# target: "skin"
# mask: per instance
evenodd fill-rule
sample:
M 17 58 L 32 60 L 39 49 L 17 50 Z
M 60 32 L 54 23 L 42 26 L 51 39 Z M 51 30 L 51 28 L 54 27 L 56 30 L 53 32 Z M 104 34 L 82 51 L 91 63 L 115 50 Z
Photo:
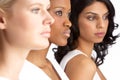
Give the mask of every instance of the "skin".
M 54 43 L 58 45 L 62 45 L 60 46 L 66 45 L 68 37 L 70 36 L 70 29 L 69 29 L 71 25 L 71 22 L 69 21 L 69 17 L 68 17 L 71 10 L 70 1 L 68 0 L 51 0 L 51 6 L 49 10 L 50 14 L 52 15 L 55 20 L 55 21 L 51 26 L 51 35 L 49 39 L 50 43 Z M 46 60 L 46 56 L 48 51 L 49 46 L 47 49 L 35 51 L 31 51 L 27 59 L 37 66 L 41 68 L 52 80 L 61 80 L 57 73 L 56 72 L 52 65 L 48 60 L 47 58 Z
M 97 72 L 101 79 L 102 80 L 107 80 L 99 68 L 97 66 Z
M 43 49 L 49 46 L 48 38 L 50 37 L 50 30 L 51 32 L 50 26 L 54 21 L 54 20 L 47 10 L 49 8 L 50 4 L 49 0 L 17 0 L 12 6 L 10 9 L 10 12 L 6 12 L 1 9 L 0 10 L 0 45 L 0 76 L 3 76 L 8 78 L 12 80 L 19 80 L 17 79 L 22 66 L 30 50 L 35 49 Z M 43 43 L 44 41 L 44 45 Z M 16 62 L 17 60 L 17 64 Z
M 52 15 L 55 20 L 54 24 L 51 25 L 51 37 L 49 38 L 50 42 L 53 42 L 58 45 L 63 46 L 66 44 L 67 44 L 67 40 L 70 35 L 69 36 L 70 32 L 70 29 L 69 29 L 71 25 L 70 21 L 69 20 L 69 15 L 71 10 L 70 9 L 70 3 L 69 5 L 70 1 L 68 0 L 63 0 L 59 1 L 61 0 L 55 1 L 57 0 L 51 0 L 51 4 L 54 4 L 50 6 L 52 7 L 51 8 L 50 11 L 49 11 L 51 15 Z M 68 3 L 67 5 L 65 4 Z M 59 3 L 61 4 L 58 4 Z
M 19 45 L 24 48 L 25 45 L 25 48 L 27 44 L 27 48 L 31 48 L 31 46 L 38 46 L 38 50 L 40 48 L 46 48 L 49 44 L 48 39 L 50 36 L 50 29 L 49 25 L 53 22 L 53 20 L 49 14 L 46 9 L 48 9 L 50 4 L 49 0 L 48 0 L 41 2 L 40 0 L 30 1 L 31 0 L 26 0 L 24 1 L 18 0 L 14 6 L 12 8 L 12 17 L 11 17 L 7 19 L 6 18 L 7 26 L 8 26 L 6 32 L 7 32 L 6 35 L 11 37 L 8 37 L 10 43 L 13 43 L 15 45 Z M 45 13 L 47 15 L 42 15 Z M 22 42 L 23 40 L 24 42 L 24 43 Z M 44 4 L 47 3 L 49 4 Z M 42 6 L 41 4 L 42 3 Z M 42 44 L 44 45 L 41 45 Z
M 98 43 L 102 41 L 103 40 L 105 35 L 107 31 L 109 21 L 108 20 L 108 13 L 109 15 L 108 10 L 104 3 L 98 2 L 97 1 L 95 2 L 89 6 L 86 7 L 79 15 L 78 23 L 80 32 L 80 36 L 78 40 L 79 45 L 77 49 L 80 50 L 87 55 L 87 57 L 84 55 L 78 55 L 73 58 L 68 62 L 66 67 L 65 70 L 66 73 L 70 79 L 71 80 L 93 80 L 93 78 L 95 74 L 96 70 L 101 74 L 99 70 L 99 68 L 98 70 L 95 64 L 91 58 L 91 54 L 93 49 L 94 43 Z M 105 80 L 105 77 L 104 79 L 100 78 L 102 79 L 100 80 Z

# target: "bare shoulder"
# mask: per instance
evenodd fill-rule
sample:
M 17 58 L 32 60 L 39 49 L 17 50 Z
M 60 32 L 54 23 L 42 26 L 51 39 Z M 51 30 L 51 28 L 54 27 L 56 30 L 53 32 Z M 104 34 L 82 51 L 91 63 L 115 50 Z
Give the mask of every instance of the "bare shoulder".
M 96 71 L 96 66 L 94 62 L 89 58 L 83 55 L 78 55 L 76 56 L 69 61 L 66 66 L 65 71 L 69 78 L 73 80 L 81 80 L 79 79 L 84 80 L 92 80 Z

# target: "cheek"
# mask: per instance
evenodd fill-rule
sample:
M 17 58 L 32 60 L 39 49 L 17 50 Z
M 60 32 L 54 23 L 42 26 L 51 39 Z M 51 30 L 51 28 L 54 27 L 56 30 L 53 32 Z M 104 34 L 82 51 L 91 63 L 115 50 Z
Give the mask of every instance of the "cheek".
M 53 26 L 52 24 L 51 29 L 51 34 L 50 39 L 52 39 L 56 40 L 56 41 L 61 39 L 62 38 L 61 35 L 62 37 L 61 31 L 62 29 L 59 24 L 59 26 L 54 26 L 56 25 Z
M 91 23 L 83 22 L 79 22 L 79 28 L 80 32 L 83 32 L 84 33 L 90 30 L 91 29 L 93 28 L 91 27 L 95 26 L 90 24 Z
M 51 37 L 55 38 L 56 37 L 57 37 L 59 33 L 60 35 L 59 31 L 59 28 L 56 27 L 58 26 L 51 26 Z
M 39 31 L 42 30 L 43 27 L 41 26 L 43 26 L 41 21 L 36 18 L 37 19 L 31 18 L 26 18 L 26 20 L 25 18 L 21 24 L 23 24 L 24 28 L 30 30 L 34 31 L 35 30 Z
M 22 25 L 25 26 L 27 27 L 25 28 L 33 28 L 34 29 L 36 27 L 42 27 L 43 22 L 41 21 L 43 21 L 43 17 L 39 15 L 35 15 L 32 13 L 28 12 L 24 12 L 20 14 L 22 15 L 19 17 L 18 18 Z
M 85 36 L 86 37 L 90 37 L 88 36 L 92 35 L 92 32 L 93 34 L 95 30 L 96 32 L 96 27 L 92 24 L 85 22 L 83 22 L 79 24 L 80 35 L 83 37 Z
M 58 21 L 56 21 L 50 26 L 51 30 L 51 35 L 53 35 L 53 34 L 57 36 L 59 33 L 60 35 L 60 31 L 61 31 L 63 26 L 61 25 L 62 23 L 57 20 Z
M 107 31 L 109 23 L 109 21 L 107 21 L 105 26 L 107 27 L 105 27 L 106 31 Z
M 18 17 L 15 17 L 9 20 L 11 25 L 13 25 L 15 27 L 19 29 L 23 29 L 23 31 L 26 30 L 26 29 L 28 25 L 31 25 L 31 23 L 28 21 L 30 19 L 23 16 L 18 16 Z M 10 20 L 11 20 L 11 21 Z

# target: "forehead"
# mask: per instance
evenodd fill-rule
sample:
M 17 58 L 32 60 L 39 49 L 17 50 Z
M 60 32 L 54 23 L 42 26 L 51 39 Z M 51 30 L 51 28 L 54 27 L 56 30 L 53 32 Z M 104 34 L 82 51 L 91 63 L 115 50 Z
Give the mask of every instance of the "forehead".
M 88 6 L 82 11 L 85 12 L 91 12 L 100 13 L 104 13 L 108 12 L 108 10 L 106 6 L 103 2 L 96 2 L 98 1 L 95 2 Z
M 14 4 L 20 4 L 21 6 L 24 5 L 29 5 L 36 4 L 40 4 L 44 6 L 46 6 L 50 4 L 50 1 L 48 0 L 16 0 L 16 3 Z
M 70 1 L 71 0 L 50 0 L 51 6 L 52 7 L 61 7 L 69 9 L 71 8 Z

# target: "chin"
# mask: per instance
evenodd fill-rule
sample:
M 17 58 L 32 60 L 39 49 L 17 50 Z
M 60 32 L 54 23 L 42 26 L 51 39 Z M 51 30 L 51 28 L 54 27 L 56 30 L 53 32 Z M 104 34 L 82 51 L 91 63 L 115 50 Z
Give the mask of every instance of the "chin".
M 63 46 L 67 45 L 67 41 L 63 41 L 65 42 L 61 42 L 59 45 L 59 46 Z
M 98 40 L 94 43 L 100 43 L 104 40 L 103 39 L 102 40 Z
M 58 39 L 53 41 L 52 39 L 50 42 L 55 44 L 59 46 L 65 46 L 67 43 L 67 39 Z
M 36 50 L 40 50 L 45 49 L 49 46 L 49 42 L 42 42 L 44 43 L 39 43 L 39 45 L 37 44 Z

